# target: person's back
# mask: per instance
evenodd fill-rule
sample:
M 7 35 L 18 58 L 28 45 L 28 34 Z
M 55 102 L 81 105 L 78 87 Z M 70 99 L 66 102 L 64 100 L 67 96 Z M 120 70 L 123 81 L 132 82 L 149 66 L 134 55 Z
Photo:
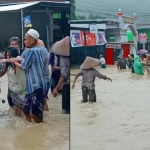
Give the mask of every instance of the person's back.
M 101 78 L 105 77 L 96 70 L 97 69 L 91 68 L 91 69 L 87 69 L 83 70 L 84 69 L 81 70 L 82 80 L 82 86 L 84 86 L 88 88 L 89 89 L 95 89 L 95 79 L 96 77 Z
M 102 57 L 101 59 L 100 57 L 100 63 L 103 64 L 101 65 L 106 64 L 105 60 L 106 59 Z
M 134 63 L 133 67 L 134 65 L 134 70 L 135 74 L 144 75 L 143 68 L 144 66 L 140 60 L 139 56 L 136 55 L 134 58 Z
M 49 54 L 46 48 L 42 46 L 36 46 L 39 48 L 44 52 L 44 58 L 45 60 L 44 65 L 43 74 L 45 77 L 48 83 L 49 81 L 50 83 L 50 73 L 48 65 L 49 65 Z
M 46 79 L 44 75 L 43 76 L 43 71 L 40 70 L 44 70 L 45 62 L 45 57 L 44 53 L 42 49 L 37 47 L 36 45 L 35 47 L 31 48 L 27 54 L 31 56 L 26 58 L 26 62 L 28 62 L 29 59 L 31 63 L 32 62 L 31 64 L 30 62 L 30 66 L 26 66 L 26 63 L 25 65 L 23 60 L 22 65 L 25 66 L 27 67 L 22 69 L 26 70 L 25 71 L 26 77 L 26 87 L 27 95 L 29 92 L 29 94 L 33 92 L 37 89 L 41 88 L 46 89 L 45 85 Z M 31 55 L 29 54 L 32 53 Z

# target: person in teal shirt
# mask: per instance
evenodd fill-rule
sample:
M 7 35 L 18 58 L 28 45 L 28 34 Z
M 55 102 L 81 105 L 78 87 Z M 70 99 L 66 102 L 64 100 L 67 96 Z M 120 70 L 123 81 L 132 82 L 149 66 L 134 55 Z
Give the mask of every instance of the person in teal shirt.
M 138 55 L 137 54 L 134 58 L 134 63 L 133 67 L 134 67 L 135 74 L 144 75 L 144 68 L 145 64 L 142 62 L 141 61 Z

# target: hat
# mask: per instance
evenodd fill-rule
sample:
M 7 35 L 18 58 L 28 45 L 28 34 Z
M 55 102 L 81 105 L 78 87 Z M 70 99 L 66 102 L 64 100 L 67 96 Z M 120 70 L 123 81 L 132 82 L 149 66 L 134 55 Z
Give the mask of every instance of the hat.
M 70 56 L 70 37 L 68 36 L 59 41 L 53 44 L 51 48 L 52 52 L 53 52 L 58 55 L 63 56 Z
M 90 69 L 99 65 L 100 63 L 99 59 L 94 58 L 90 57 L 87 56 L 83 63 L 81 64 L 80 69 Z
M 39 38 L 39 34 L 36 30 L 32 29 L 29 29 L 27 33 L 28 34 L 33 38 L 36 40 L 40 39 Z

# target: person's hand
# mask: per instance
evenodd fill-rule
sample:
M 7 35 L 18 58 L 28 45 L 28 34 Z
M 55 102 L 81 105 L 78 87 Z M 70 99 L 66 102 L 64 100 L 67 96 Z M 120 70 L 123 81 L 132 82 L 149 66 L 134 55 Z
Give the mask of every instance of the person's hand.
M 53 90 L 53 97 L 56 97 L 58 95 L 58 91 L 55 87 Z
M 112 79 L 107 77 L 106 80 L 108 80 L 112 82 Z
M 60 68 L 56 66 L 53 66 L 52 70 L 53 68 L 53 72 L 54 71 L 61 69 Z
M 73 84 L 72 87 L 73 90 L 75 88 L 75 84 Z
M 10 63 L 15 64 L 16 61 L 12 58 L 10 59 Z

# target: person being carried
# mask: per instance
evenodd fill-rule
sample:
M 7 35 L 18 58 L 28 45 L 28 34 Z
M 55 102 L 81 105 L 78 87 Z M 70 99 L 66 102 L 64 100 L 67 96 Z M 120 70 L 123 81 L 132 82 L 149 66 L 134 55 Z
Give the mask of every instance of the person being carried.
M 85 61 L 83 63 L 80 67 L 81 70 L 77 73 L 75 77 L 72 85 L 72 89 L 76 88 L 75 87 L 76 80 L 77 80 L 79 76 L 82 76 L 82 93 L 83 101 L 81 102 L 88 102 L 88 95 L 89 97 L 89 102 L 96 102 L 95 84 L 94 81 L 95 83 L 95 78 L 98 77 L 100 79 L 108 80 L 112 82 L 112 79 L 109 78 L 99 72 L 94 68 L 92 67 L 95 67 L 99 65 L 99 60 L 91 57 L 86 57 Z
M 102 56 L 104 55 L 100 55 L 100 60 L 101 68 L 106 68 L 106 62 L 104 57 Z

